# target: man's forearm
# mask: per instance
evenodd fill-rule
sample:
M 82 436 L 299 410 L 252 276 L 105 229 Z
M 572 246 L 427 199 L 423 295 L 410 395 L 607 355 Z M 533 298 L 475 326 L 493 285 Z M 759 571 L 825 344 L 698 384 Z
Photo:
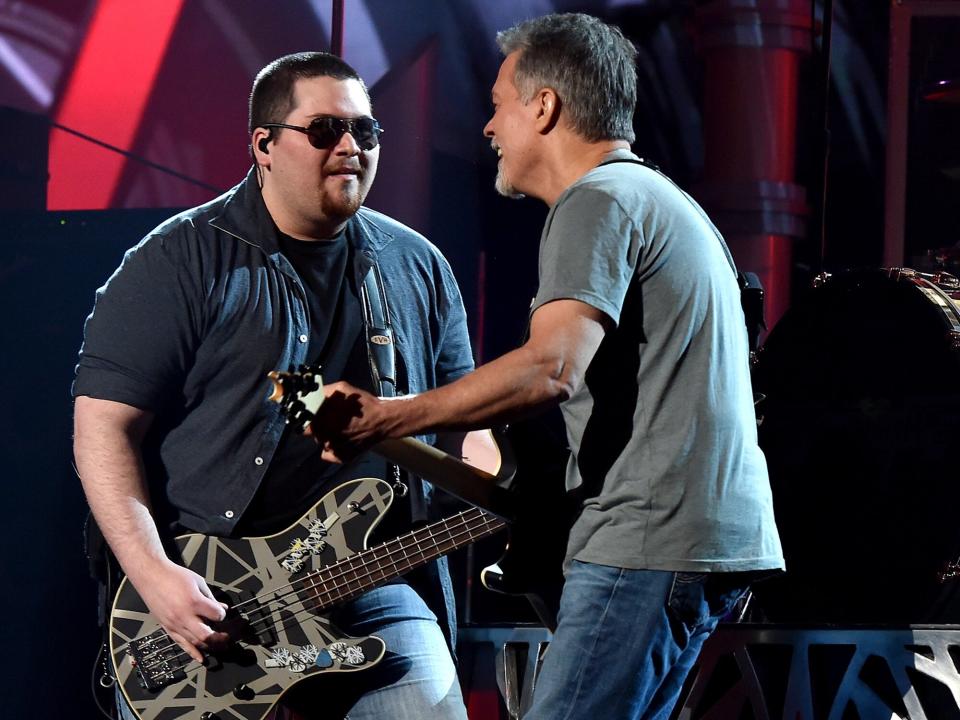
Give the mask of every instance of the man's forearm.
M 446 386 L 417 395 L 384 402 L 385 427 L 389 427 L 389 437 L 400 437 L 442 430 L 463 430 L 486 427 L 527 415 L 563 402 L 573 392 L 572 380 L 561 363 L 555 360 L 538 357 L 535 352 L 526 347 L 522 347 L 478 368 L 472 373 Z
M 147 428 L 152 420 L 152 414 L 123 404 L 80 396 L 75 403 L 75 457 L 88 502 L 105 537 L 125 572 L 149 610 L 177 644 L 196 661 L 203 662 L 202 648 L 227 639 L 224 634 L 213 630 L 207 620 L 223 620 L 226 606 L 216 602 L 203 577 L 168 560 L 150 510 L 140 447 Z
M 612 322 L 599 310 L 577 300 L 557 300 L 541 306 L 531 316 L 530 340 L 521 347 L 498 358 L 451 384 L 417 396 L 387 402 L 381 427 L 388 437 L 401 437 L 428 431 L 487 427 L 524 416 L 561 403 L 570 398 L 584 380 L 587 369 Z
M 523 346 L 488 363 L 450 384 L 421 394 L 381 400 L 346 383 L 333 383 L 325 388 L 326 400 L 311 424 L 311 432 L 322 445 L 324 460 L 339 461 L 386 438 L 397 438 L 437 431 L 478 429 L 513 420 L 561 403 L 573 395 L 585 380 L 586 372 L 612 321 L 599 310 L 577 300 L 557 300 L 542 305 L 532 314 L 530 338 Z
M 166 557 L 150 508 L 139 446 L 141 432 L 136 421 L 130 423 L 122 408 L 106 407 L 103 401 L 80 397 L 76 404 L 74 449 L 78 472 L 91 510 L 104 536 L 127 575 L 137 584 L 137 579 L 147 574 L 156 563 L 164 561 Z

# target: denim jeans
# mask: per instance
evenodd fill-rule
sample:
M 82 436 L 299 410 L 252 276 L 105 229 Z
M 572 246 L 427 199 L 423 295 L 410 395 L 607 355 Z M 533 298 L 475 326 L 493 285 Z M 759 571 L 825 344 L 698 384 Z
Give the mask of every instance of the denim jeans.
M 393 584 L 374 589 L 336 610 L 330 619 L 348 635 L 377 635 L 386 642 L 387 652 L 376 667 L 354 674 L 337 674 L 307 685 L 301 693 L 296 686 L 284 699 L 293 709 L 281 707 L 268 715 L 268 720 L 285 720 L 304 717 L 347 718 L 351 720 L 434 720 L 466 720 L 466 712 L 458 681 L 447 643 L 434 615 L 415 591 L 407 584 Z M 122 719 L 133 720 L 133 716 L 121 698 L 119 702 Z
M 532 705 L 524 720 L 574 720 L 606 717 L 621 720 L 667 720 L 679 696 L 684 681 L 710 633 L 744 593 L 748 584 L 747 573 L 721 573 L 713 574 L 624 569 L 573 560 L 567 573 L 556 631 L 545 655 Z

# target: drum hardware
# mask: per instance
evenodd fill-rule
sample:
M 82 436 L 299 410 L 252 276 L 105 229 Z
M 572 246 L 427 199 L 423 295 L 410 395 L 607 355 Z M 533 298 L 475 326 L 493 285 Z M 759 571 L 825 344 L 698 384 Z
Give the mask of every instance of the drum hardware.
M 932 281 L 943 289 L 956 290 L 960 289 L 960 279 L 950 273 L 939 271 L 932 274 Z
M 940 270 L 949 269 L 955 272 L 960 271 L 960 247 L 954 246 L 935 249 L 931 249 L 927 251 L 927 258 L 932 265 Z
M 789 573 L 757 585 L 756 596 L 764 615 L 774 622 L 960 623 L 960 560 L 956 552 L 960 536 L 950 511 L 960 494 L 946 446 L 955 441 L 960 409 L 960 272 L 920 271 L 907 267 L 822 273 L 773 328 L 760 351 L 753 375 L 760 446 L 766 456 Z
M 940 583 L 943 583 L 960 575 L 960 562 L 947 562 L 941 571 L 937 574 L 937 578 Z

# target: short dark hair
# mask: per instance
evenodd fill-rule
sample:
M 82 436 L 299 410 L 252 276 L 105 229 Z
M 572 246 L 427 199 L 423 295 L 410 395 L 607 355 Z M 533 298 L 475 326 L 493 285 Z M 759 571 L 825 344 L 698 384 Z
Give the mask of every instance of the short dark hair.
M 298 79 L 326 76 L 339 80 L 355 80 L 359 82 L 369 102 L 369 92 L 356 70 L 337 56 L 324 52 L 301 52 L 278 58 L 263 68 L 257 75 L 254 81 L 249 99 L 248 130 L 250 132 L 266 123 L 283 122 L 295 105 L 294 86 Z
M 625 140 L 632 143 L 635 138 L 632 122 L 636 103 L 636 50 L 617 27 L 606 24 L 592 16 L 576 13 L 550 15 L 528 20 L 497 34 L 497 42 L 504 55 L 520 50 L 514 80 L 523 102 L 529 102 L 540 88 L 549 87 L 555 90 L 561 101 L 561 107 L 574 131 L 589 141 L 610 140 Z

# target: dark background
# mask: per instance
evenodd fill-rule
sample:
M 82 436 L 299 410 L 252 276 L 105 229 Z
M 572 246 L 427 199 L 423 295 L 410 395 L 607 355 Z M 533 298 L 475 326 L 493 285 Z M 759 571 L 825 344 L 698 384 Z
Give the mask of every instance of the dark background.
M 95 587 L 87 578 L 80 535 L 86 507 L 71 465 L 71 374 L 94 292 L 115 268 L 125 250 L 175 209 L 204 202 L 238 181 L 249 167 L 246 100 L 254 73 L 268 61 L 292 51 L 329 48 L 331 5 L 321 0 L 274 3 L 209 0 L 178 1 L 151 83 L 115 94 L 131 72 L 120 51 L 92 83 L 77 85 L 74 74 L 81 59 L 95 51 L 86 44 L 100 6 L 97 0 L 0 3 L 0 105 L 35 115 L 0 113 L 6 152 L 1 157 L 0 294 L 4 409 L 0 419 L 7 511 L 3 529 L 2 641 L 5 652 L 0 667 L 2 715 L 10 718 L 93 717 L 88 685 L 97 642 Z M 526 17 L 557 11 L 586 11 L 619 25 L 640 49 L 636 153 L 653 159 L 683 187 L 692 187 L 703 175 L 702 63 L 692 26 L 696 2 L 573 2 L 562 0 L 347 0 L 344 56 L 370 84 L 375 112 L 385 129 L 380 173 L 368 203 L 427 234 L 450 259 L 463 291 L 479 360 L 492 358 L 518 343 L 535 283 L 537 241 L 546 208 L 535 201 L 507 201 L 494 193 L 495 157 L 480 131 L 490 114 L 489 91 L 500 63 L 494 33 Z M 798 289 L 823 267 L 879 266 L 883 248 L 884 159 L 889 11 L 886 3 L 844 0 L 835 4 L 825 258 L 817 231 L 795 242 L 792 268 Z M 911 126 L 908 213 L 908 256 L 923 259 L 929 250 L 958 242 L 957 151 L 955 105 L 926 105 L 918 98 L 935 78 L 957 78 L 957 24 L 928 23 L 918 31 L 910 100 L 919 120 Z M 816 200 L 822 171 L 819 52 L 803 60 L 799 88 L 797 181 Z M 71 137 L 47 137 L 46 119 L 55 120 L 135 155 L 133 159 Z M 159 30 L 144 23 L 131 23 L 100 42 L 139 46 Z M 179 172 L 195 183 L 152 168 L 135 158 L 144 158 Z M 482 603 L 474 602 L 475 620 L 486 621 Z M 126 104 L 135 95 L 139 111 Z

